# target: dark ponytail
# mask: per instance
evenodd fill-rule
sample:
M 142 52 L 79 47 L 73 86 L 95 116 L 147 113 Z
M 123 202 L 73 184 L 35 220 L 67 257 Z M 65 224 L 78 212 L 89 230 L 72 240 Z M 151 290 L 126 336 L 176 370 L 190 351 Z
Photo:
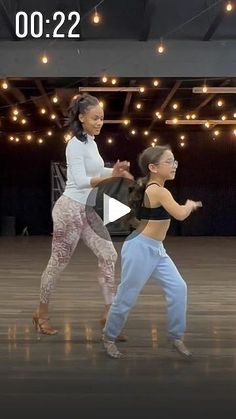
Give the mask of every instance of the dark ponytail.
M 87 137 L 86 133 L 84 133 L 83 127 L 81 122 L 79 119 L 79 114 L 83 114 L 87 111 L 89 107 L 91 107 L 99 105 L 99 100 L 95 97 L 86 93 L 82 93 L 84 94 L 79 94 L 73 97 L 70 104 L 68 111 L 68 117 L 65 125 L 69 126 L 72 136 L 76 136 L 76 138 L 82 142 L 87 142 Z

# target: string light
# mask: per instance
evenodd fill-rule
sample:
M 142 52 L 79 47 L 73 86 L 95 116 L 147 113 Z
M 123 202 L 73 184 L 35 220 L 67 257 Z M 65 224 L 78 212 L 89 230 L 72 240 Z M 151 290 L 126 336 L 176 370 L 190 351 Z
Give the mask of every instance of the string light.
M 47 134 L 48 136 L 52 136 L 52 131 L 48 131 Z
M 235 130 L 234 128 L 233 133 L 236 137 L 236 129 Z
M 48 57 L 44 52 L 44 54 L 41 58 L 41 60 L 43 64 L 47 64 L 48 62 Z
M 161 40 L 159 45 L 158 46 L 157 50 L 159 54 L 163 54 L 165 50 L 165 48 L 162 40 Z
M 139 90 L 141 92 L 139 93 L 144 93 L 145 91 L 145 87 L 141 86 Z
M 159 81 L 157 80 L 153 80 L 153 84 L 156 88 L 159 84 Z
M 108 79 L 106 76 L 103 76 L 102 78 L 102 82 L 105 83 L 107 83 Z
M 113 143 L 113 139 L 112 138 L 108 138 L 107 141 L 108 144 L 112 144 Z
M 205 84 L 202 89 L 203 93 L 207 93 L 208 89 L 206 85 L 207 84 Z
M 219 130 L 215 130 L 214 133 L 215 136 L 219 136 L 220 132 Z
M 192 119 L 196 119 L 196 114 L 192 114 L 191 117 Z
M 184 141 L 183 143 L 182 141 L 180 144 L 181 147 L 184 147 L 185 145 Z
M 137 103 L 136 106 L 137 109 L 141 109 L 142 108 L 142 104 L 141 103 Z
M 18 117 L 14 115 L 12 118 L 14 122 L 16 122 L 18 118 L 16 118 Z
M 233 117 L 236 118 L 236 113 L 235 114 L 234 112 Z
M 155 144 L 158 140 L 158 138 L 154 138 L 153 141 Z
M 9 139 L 10 141 L 14 141 L 14 137 L 12 136 L 10 136 Z
M 113 78 L 111 82 L 114 86 L 117 82 L 117 79 Z
M 100 20 L 100 16 L 97 11 L 97 10 L 96 6 L 95 9 L 93 17 L 93 21 L 95 24 L 99 24 L 101 19 Z
M 145 137 L 146 135 L 147 137 L 149 133 L 146 129 L 144 132 Z
M 158 119 L 161 119 L 162 118 L 162 114 L 158 111 L 154 114 L 156 115 Z
M 16 137 L 15 140 L 15 142 L 19 143 L 18 142 L 20 141 L 18 137 Z
M 41 138 L 39 138 L 38 141 L 39 144 L 42 144 L 43 143 L 43 139 Z
M 22 119 L 21 122 L 24 126 L 27 122 L 26 119 Z
M 45 108 L 41 108 L 40 111 L 41 114 L 45 114 L 46 113 L 46 109 Z
M 223 101 L 222 100 L 218 100 L 217 105 L 218 107 L 222 107 L 223 105 Z
M 178 118 L 173 118 L 173 124 L 177 124 L 178 122 Z
M 228 1 L 226 6 L 226 10 L 227 12 L 231 12 L 233 10 L 233 6 L 231 1 Z
M 66 134 L 65 132 L 64 139 L 67 143 L 72 137 L 72 134 L 68 132 Z
M 178 107 L 179 107 L 177 103 L 174 103 L 172 106 L 174 110 L 178 109 Z
M 53 120 L 57 119 L 56 118 L 56 115 L 55 114 L 51 114 L 50 118 Z
M 156 143 L 155 145 L 155 142 L 152 142 L 151 145 L 153 147 L 155 147 Z
M 103 109 L 104 105 L 104 102 L 103 101 L 99 101 L 100 108 L 101 106 Z
M 123 121 L 124 125 L 126 125 L 127 126 L 130 122 L 128 119 L 126 119 Z
M 6 80 L 5 79 L 2 83 L 2 88 L 5 90 L 7 90 L 9 86 Z
M 58 97 L 56 96 L 55 95 L 52 99 L 53 103 L 57 103 L 58 101 Z
M 181 135 L 180 138 L 182 140 L 186 139 L 185 138 L 185 135 Z
M 210 125 L 208 121 L 204 124 L 206 128 L 210 128 Z
M 32 138 L 32 137 L 30 134 L 26 136 L 26 138 L 29 142 Z
M 19 113 L 18 109 L 15 108 L 13 111 L 13 115 L 18 115 Z
M 188 120 L 190 119 L 190 115 L 188 113 L 186 116 L 187 121 Z
M 224 121 L 226 120 L 226 115 L 222 115 L 221 119 Z
M 134 130 L 131 130 L 131 134 L 134 135 L 136 134 L 136 130 L 132 129 Z

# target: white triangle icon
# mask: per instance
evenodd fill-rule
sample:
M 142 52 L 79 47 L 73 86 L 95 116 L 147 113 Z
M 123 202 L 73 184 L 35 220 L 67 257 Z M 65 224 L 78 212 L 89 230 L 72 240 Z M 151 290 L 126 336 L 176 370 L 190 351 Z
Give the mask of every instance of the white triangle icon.
M 104 207 L 103 214 L 103 224 L 105 225 L 111 222 L 113 222 L 117 220 L 130 212 L 131 210 L 128 206 L 104 193 L 103 196 L 103 209 Z

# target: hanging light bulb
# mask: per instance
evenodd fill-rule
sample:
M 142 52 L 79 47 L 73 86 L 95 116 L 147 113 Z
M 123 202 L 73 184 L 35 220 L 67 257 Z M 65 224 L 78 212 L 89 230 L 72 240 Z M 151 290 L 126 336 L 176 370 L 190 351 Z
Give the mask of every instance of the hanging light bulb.
M 127 126 L 130 122 L 128 119 L 126 119 L 123 121 L 124 125 L 126 125 Z
M 108 79 L 105 75 L 102 77 L 102 82 L 105 83 L 107 83 Z
M 43 143 L 43 139 L 41 138 L 39 138 L 38 141 L 39 144 L 42 144 Z
M 159 84 L 159 81 L 157 80 L 153 80 L 153 84 L 156 88 Z
M 147 137 L 149 133 L 146 129 L 144 132 L 145 137 L 146 135 Z
M 9 139 L 10 141 L 14 141 L 14 137 L 12 136 L 10 136 Z
M 104 102 L 103 101 L 99 101 L 100 108 L 101 106 L 103 109 L 104 105 Z
M 45 114 L 46 113 L 46 109 L 45 108 L 41 108 L 40 111 L 41 114 Z
M 24 126 L 27 122 L 27 120 L 26 119 L 22 119 L 21 122 Z
M 215 136 L 219 136 L 220 132 L 219 130 L 215 130 L 214 133 Z
M 55 95 L 52 99 L 53 103 L 57 103 L 58 101 L 58 97 L 56 96 Z
M 153 141 L 155 143 L 157 143 L 158 139 L 159 138 L 154 138 Z
M 5 79 L 2 83 L 2 88 L 5 90 L 7 90 L 9 86 L 6 80 Z
M 113 78 L 111 82 L 114 86 L 117 82 L 117 79 Z
M 47 134 L 48 136 L 52 136 L 52 131 L 48 131 Z
M 188 120 L 189 120 L 191 116 L 188 114 L 186 116 L 187 121 Z
M 174 125 L 178 124 L 178 118 L 173 118 L 173 124 L 176 124 Z
M 233 9 L 233 5 L 231 1 L 228 1 L 226 5 L 226 10 L 227 12 L 231 12 Z
M 134 135 L 136 134 L 136 130 L 132 129 L 134 130 L 131 130 L 131 134 Z
M 15 108 L 13 111 L 13 115 L 16 115 L 16 117 L 19 113 L 18 109 Z
M 141 109 L 142 108 L 142 104 L 141 103 L 137 103 L 136 106 L 137 109 Z
M 139 90 L 141 92 L 139 93 L 144 93 L 145 91 L 145 87 L 143 86 L 141 86 Z
M 101 19 L 100 20 L 100 16 L 97 11 L 97 10 L 96 6 L 95 9 L 93 17 L 93 21 L 95 24 L 99 24 Z
M 165 47 L 162 40 L 161 39 L 160 43 L 157 48 L 157 52 L 160 54 L 163 54 L 165 51 Z
M 226 120 L 226 115 L 222 115 L 221 119 L 224 121 Z
M 207 93 L 208 89 L 206 85 L 207 84 L 205 84 L 202 89 L 203 93 Z
M 174 103 L 172 107 L 173 107 L 174 110 L 178 109 L 178 104 L 176 103 Z
M 16 137 L 15 140 L 15 142 L 19 142 L 20 141 L 18 137 Z
M 181 147 L 184 147 L 185 145 L 184 141 L 183 143 L 182 141 L 180 144 Z
M 222 107 L 223 105 L 223 101 L 222 100 L 218 100 L 217 105 L 218 107 Z
M 32 138 L 32 137 L 30 134 L 26 136 L 26 138 L 29 142 Z
M 180 138 L 182 140 L 186 139 L 185 138 L 185 135 L 181 135 Z
M 204 124 L 206 128 L 210 128 L 210 125 L 208 121 Z
M 107 141 L 108 144 L 112 144 L 113 143 L 113 139 L 112 138 L 108 138 Z
M 57 119 L 56 118 L 56 115 L 55 114 L 51 114 L 50 118 L 53 120 Z
M 191 117 L 192 119 L 196 119 L 196 114 L 192 114 Z
M 47 64 L 48 62 L 48 57 L 45 52 L 41 58 L 41 60 L 43 64 Z
M 13 121 L 16 122 L 18 118 L 17 117 L 15 114 L 12 118 Z

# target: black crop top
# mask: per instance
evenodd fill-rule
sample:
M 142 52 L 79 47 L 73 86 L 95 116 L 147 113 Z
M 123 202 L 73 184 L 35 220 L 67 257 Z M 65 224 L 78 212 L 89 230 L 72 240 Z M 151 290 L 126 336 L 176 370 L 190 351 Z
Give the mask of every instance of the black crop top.
M 170 214 L 166 211 L 164 207 L 162 206 L 151 208 L 145 207 L 142 205 L 144 202 L 144 197 L 143 200 L 136 216 L 139 220 L 143 219 L 152 220 L 167 220 L 171 219 L 171 218 Z M 154 182 L 152 183 L 150 183 L 146 188 L 146 189 L 150 186 L 154 184 L 158 186 L 160 186 L 160 185 Z

